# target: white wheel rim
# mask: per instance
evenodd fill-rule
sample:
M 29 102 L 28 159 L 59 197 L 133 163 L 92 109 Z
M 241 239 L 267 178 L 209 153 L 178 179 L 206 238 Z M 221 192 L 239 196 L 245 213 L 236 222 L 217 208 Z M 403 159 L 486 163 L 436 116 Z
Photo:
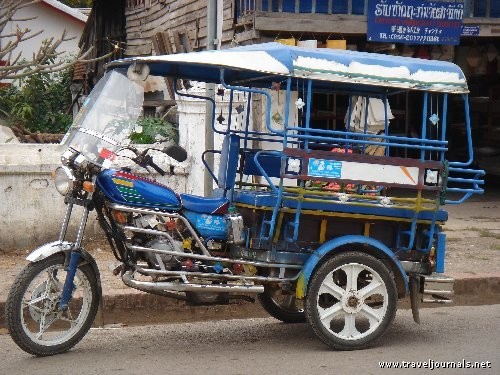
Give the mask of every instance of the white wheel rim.
M 345 340 L 359 340 L 373 333 L 383 322 L 387 312 L 389 299 L 386 285 L 378 273 L 364 264 L 350 263 L 341 266 L 330 272 L 323 280 L 318 290 L 316 301 L 319 319 L 324 327 L 335 337 Z
M 52 346 L 62 344 L 69 340 L 82 328 L 89 313 L 92 301 L 92 293 L 89 280 L 83 272 L 78 269 L 75 275 L 73 296 L 66 311 L 58 311 L 55 303 L 59 300 L 64 282 L 53 277 L 55 271 L 57 271 L 57 277 L 63 277 L 67 274 L 62 265 L 53 265 L 41 271 L 32 281 L 24 293 L 20 312 L 22 328 L 26 334 L 34 343 L 45 346 Z

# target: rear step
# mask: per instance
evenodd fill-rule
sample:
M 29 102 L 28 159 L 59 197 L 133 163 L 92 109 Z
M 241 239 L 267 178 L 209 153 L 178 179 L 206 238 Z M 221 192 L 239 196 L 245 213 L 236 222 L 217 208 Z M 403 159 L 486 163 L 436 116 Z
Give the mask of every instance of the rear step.
M 422 303 L 453 303 L 452 297 L 454 293 L 453 287 L 454 283 L 454 279 L 443 274 L 437 273 L 433 273 L 430 275 L 422 275 L 421 286 L 422 284 Z

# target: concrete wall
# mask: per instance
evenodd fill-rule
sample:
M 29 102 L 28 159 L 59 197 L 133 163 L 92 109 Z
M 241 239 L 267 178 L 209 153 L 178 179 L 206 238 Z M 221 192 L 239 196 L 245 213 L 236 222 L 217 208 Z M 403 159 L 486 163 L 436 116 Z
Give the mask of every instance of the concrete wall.
M 15 247 L 23 247 L 32 244 L 42 243 L 46 239 L 53 239 L 56 235 L 59 225 L 53 218 L 60 216 L 64 209 L 64 205 L 60 196 L 54 188 L 49 174 L 58 164 L 61 146 L 57 145 L 35 145 L 21 144 L 11 145 L 0 145 L 0 250 L 5 251 Z
M 16 249 L 29 249 L 50 241 L 57 240 L 65 208 L 63 198 L 55 189 L 50 173 L 60 165 L 60 156 L 65 146 L 45 144 L 0 144 L 0 253 Z M 175 176 L 163 177 L 156 175 L 158 181 L 169 186 L 178 192 L 186 192 L 186 183 L 190 168 L 189 162 L 178 163 L 161 154 L 155 154 L 155 161 L 161 166 L 168 170 L 170 165 L 174 165 Z M 89 219 L 86 235 L 101 234 L 100 229 L 94 215 Z M 80 207 L 74 210 L 73 220 L 68 233 L 73 238 L 79 218 Z M 125 164 L 123 159 L 117 166 Z

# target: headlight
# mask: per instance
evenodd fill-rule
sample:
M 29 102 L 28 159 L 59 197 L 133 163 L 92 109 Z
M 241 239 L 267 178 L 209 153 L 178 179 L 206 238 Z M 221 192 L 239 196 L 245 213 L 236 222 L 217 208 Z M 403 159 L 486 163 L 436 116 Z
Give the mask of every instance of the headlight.
M 57 191 L 64 196 L 70 192 L 74 188 L 75 178 L 72 172 L 69 168 L 65 166 L 61 166 L 56 169 L 53 174 L 54 183 Z

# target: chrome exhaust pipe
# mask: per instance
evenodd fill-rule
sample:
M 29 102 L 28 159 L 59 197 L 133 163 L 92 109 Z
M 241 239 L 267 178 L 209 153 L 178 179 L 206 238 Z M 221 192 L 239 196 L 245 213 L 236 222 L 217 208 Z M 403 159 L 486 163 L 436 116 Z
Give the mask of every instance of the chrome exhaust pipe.
M 139 281 L 134 279 L 133 275 L 129 273 L 125 273 L 122 277 L 124 284 L 135 289 L 156 294 L 164 292 L 206 292 L 239 293 L 264 293 L 264 286 L 260 285 L 248 285 L 216 284 L 198 284 L 190 283 L 164 282 L 155 282 Z

